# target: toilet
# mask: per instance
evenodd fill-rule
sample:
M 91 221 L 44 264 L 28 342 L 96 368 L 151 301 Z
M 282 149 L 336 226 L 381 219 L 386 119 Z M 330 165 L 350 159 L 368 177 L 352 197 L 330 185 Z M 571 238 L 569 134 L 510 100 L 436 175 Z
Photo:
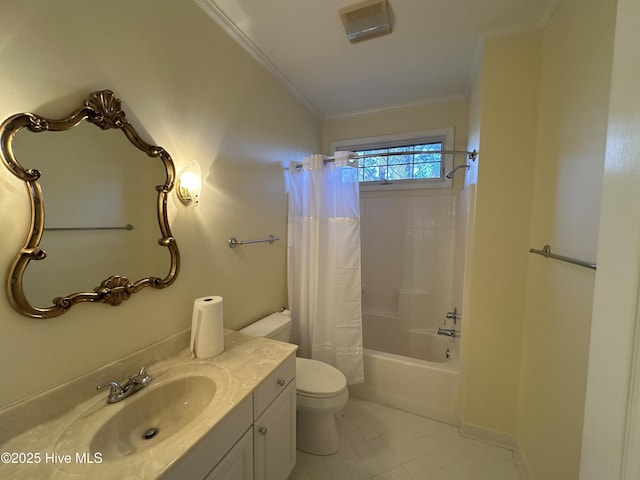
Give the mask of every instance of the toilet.
M 348 400 L 347 380 L 344 374 L 334 367 L 325 363 L 315 360 L 296 357 L 296 389 L 297 407 L 296 442 L 298 450 L 317 455 L 329 455 L 338 452 L 339 442 L 334 414 L 342 411 Z M 282 313 L 270 315 L 239 331 L 248 335 L 265 337 L 285 342 L 289 341 L 291 329 L 291 318 L 286 310 Z

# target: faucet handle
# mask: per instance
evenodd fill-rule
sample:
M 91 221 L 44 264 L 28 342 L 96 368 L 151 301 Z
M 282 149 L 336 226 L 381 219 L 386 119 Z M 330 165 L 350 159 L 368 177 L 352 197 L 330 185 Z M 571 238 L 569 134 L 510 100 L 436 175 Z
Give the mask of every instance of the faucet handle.
M 107 387 L 111 387 L 110 390 L 110 395 L 113 395 L 118 393 L 122 391 L 122 387 L 117 382 L 113 381 L 100 385 L 97 385 L 96 390 L 100 390 L 103 388 Z
M 452 319 L 455 326 L 457 323 L 457 319 L 461 319 L 462 315 L 461 314 L 457 312 L 457 307 L 454 307 L 453 311 L 447 312 L 446 313 L 445 317 L 444 324 L 446 327 L 446 322 L 448 319 Z
M 146 377 L 144 376 L 148 376 L 147 370 L 146 369 L 152 365 L 156 363 L 157 363 L 157 359 L 154 359 L 150 361 L 142 367 L 140 368 L 139 372 L 139 376 Z

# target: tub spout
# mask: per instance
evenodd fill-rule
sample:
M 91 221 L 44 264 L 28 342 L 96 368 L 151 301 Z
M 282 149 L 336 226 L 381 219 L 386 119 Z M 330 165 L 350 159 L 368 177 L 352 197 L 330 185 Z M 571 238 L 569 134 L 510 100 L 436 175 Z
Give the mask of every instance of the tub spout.
M 457 335 L 457 333 L 455 329 L 450 329 L 438 328 L 437 334 L 439 335 L 443 335 L 451 337 L 456 337 Z

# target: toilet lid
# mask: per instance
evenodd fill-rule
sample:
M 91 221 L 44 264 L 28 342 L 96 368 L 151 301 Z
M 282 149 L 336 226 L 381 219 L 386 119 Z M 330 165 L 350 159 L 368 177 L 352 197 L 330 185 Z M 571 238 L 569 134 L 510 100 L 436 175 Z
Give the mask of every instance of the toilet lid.
M 346 378 L 343 373 L 334 367 L 325 363 L 315 360 L 297 357 L 296 360 L 296 388 L 299 393 L 315 396 L 330 396 L 335 395 L 343 391 L 346 387 Z

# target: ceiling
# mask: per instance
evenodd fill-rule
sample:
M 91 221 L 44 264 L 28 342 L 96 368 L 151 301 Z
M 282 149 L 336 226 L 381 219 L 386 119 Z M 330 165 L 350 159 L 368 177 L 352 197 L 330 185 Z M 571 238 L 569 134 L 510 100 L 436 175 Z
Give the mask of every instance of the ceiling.
M 544 26 L 554 11 L 558 0 L 389 0 L 393 30 L 391 34 L 352 44 L 347 39 L 339 14 L 340 8 L 358 2 L 351 0 L 193 0 L 252 55 L 282 81 L 292 92 L 320 117 L 328 118 L 400 106 L 422 104 L 445 99 L 462 98 L 468 95 L 474 64 L 483 38 L 487 35 L 512 34 Z

